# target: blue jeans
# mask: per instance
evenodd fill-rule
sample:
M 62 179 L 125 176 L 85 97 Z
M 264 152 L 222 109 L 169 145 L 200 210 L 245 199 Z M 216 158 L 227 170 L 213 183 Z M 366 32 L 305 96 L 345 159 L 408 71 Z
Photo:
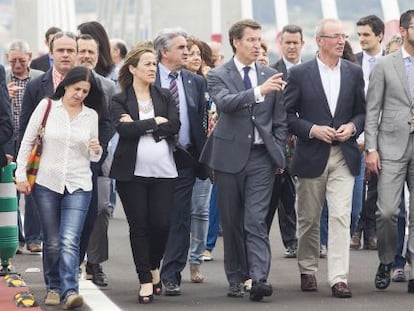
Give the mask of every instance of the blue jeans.
M 53 290 L 60 293 L 63 302 L 68 292 L 78 292 L 79 247 L 81 234 L 91 198 L 91 191 L 84 191 L 79 189 L 70 194 L 66 191 L 62 194 L 53 191 L 40 185 L 36 184 L 35 188 L 33 192 L 33 196 L 37 203 L 43 231 L 43 266 L 45 283 L 48 290 Z
M 356 231 L 362 208 L 364 198 L 363 196 L 364 188 L 365 166 L 365 158 L 364 154 L 361 158 L 361 165 L 360 172 L 356 177 L 355 175 L 355 180 L 353 192 L 352 206 L 351 215 L 351 225 L 350 230 L 351 236 Z
M 398 231 L 398 243 L 394 259 L 393 269 L 397 269 L 399 268 L 404 269 L 406 262 L 405 254 L 403 253 L 404 249 L 405 241 L 406 216 L 405 200 L 404 192 L 404 190 L 403 193 L 401 197 L 400 210 L 398 217 L 397 225 Z
M 193 188 L 193 191 L 191 201 L 191 237 L 189 253 L 189 262 L 192 264 L 201 264 L 203 261 L 203 253 L 205 249 L 205 244 L 207 236 L 209 224 L 208 222 L 209 218 L 209 202 L 212 185 L 209 179 L 205 180 L 201 180 L 197 178 Z
M 25 206 L 24 221 L 23 225 L 24 227 L 24 231 L 25 241 L 27 245 L 30 243 L 42 243 L 42 233 L 38 207 L 36 202 L 33 198 L 32 194 L 25 196 Z
M 213 184 L 210 198 L 209 211 L 209 225 L 206 244 L 206 250 L 210 251 L 211 252 L 214 248 L 215 247 L 220 228 L 220 222 L 219 211 L 217 203 L 217 193 L 216 186 L 217 185 Z

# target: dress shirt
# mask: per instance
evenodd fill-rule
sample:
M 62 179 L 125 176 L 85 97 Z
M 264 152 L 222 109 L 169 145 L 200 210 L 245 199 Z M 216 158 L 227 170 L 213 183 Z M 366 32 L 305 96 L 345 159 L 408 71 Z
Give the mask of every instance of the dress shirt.
M 45 132 L 43 139 L 43 148 L 42 155 L 36 179 L 36 183 L 46 187 L 53 191 L 63 194 L 66 188 L 69 194 L 78 189 L 86 191 L 92 190 L 92 173 L 90 167 L 90 161 L 94 162 L 98 162 L 102 154 L 102 147 L 98 155 L 87 147 L 91 139 L 98 139 L 98 115 L 94 110 L 83 105 L 80 113 L 71 121 L 69 116 L 61 100 L 56 101 L 52 101 L 51 109 L 46 123 Z M 47 106 L 47 99 L 43 99 L 37 106 L 30 119 L 23 138 L 21 144 L 17 159 L 16 182 L 27 181 L 26 170 L 26 162 L 31 150 Z
M 322 83 L 324 91 L 330 110 L 332 116 L 334 116 L 336 108 L 339 95 L 340 87 L 341 80 L 340 75 L 341 60 L 340 59 L 335 67 L 331 69 L 330 67 L 326 65 L 317 57 L 317 61 Z
M 383 53 L 383 52 L 381 49 L 380 52 L 373 56 L 369 55 L 364 51 L 363 50 L 362 63 L 362 68 L 364 77 L 365 87 L 364 86 L 365 93 L 366 95 L 367 91 L 369 82 L 369 77 L 372 70 L 370 62 L 371 58 L 374 57 L 377 62 L 379 58 L 382 57 Z
M 299 58 L 299 61 L 295 64 L 289 61 L 284 57 L 283 56 L 283 60 L 285 64 L 286 68 L 286 69 L 288 72 L 290 68 L 296 65 L 298 65 L 302 63 L 302 62 Z
M 178 75 L 176 80 L 178 89 L 179 97 L 179 116 L 181 124 L 178 136 L 178 141 L 181 146 L 185 148 L 191 147 L 190 130 L 190 124 L 187 105 L 186 98 L 182 76 L 181 71 L 177 71 Z M 163 88 L 169 89 L 171 80 L 168 75 L 172 72 L 169 69 L 160 63 L 159 64 L 158 63 L 161 86 Z
M 258 103 L 263 102 L 266 96 L 262 96 L 262 95 L 260 91 L 260 86 L 258 86 L 257 71 L 256 67 L 254 62 L 248 65 L 248 67 L 250 67 L 249 73 L 249 77 L 253 88 L 254 88 L 255 101 Z M 244 79 L 244 69 L 242 68 L 247 67 L 241 63 L 235 56 L 234 58 L 234 62 L 239 73 L 240 73 L 242 80 Z M 256 128 L 255 126 L 254 128 L 254 144 L 264 144 L 264 142 Z

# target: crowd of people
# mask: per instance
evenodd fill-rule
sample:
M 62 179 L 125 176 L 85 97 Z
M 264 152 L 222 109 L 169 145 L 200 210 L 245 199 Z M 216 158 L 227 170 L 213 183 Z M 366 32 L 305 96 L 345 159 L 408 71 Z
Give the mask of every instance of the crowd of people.
M 238 21 L 229 28 L 229 41 L 234 55 L 225 63 L 218 42 L 205 42 L 189 35 L 182 29 L 164 29 L 151 41 L 140 42 L 129 48 L 123 40 L 109 37 L 100 22 L 88 22 L 78 25 L 78 35 L 52 27 L 44 34 L 49 53 L 34 60 L 26 41 L 16 40 L 10 42 L 6 56 L 11 68 L 0 67 L 0 158 L 2 167 L 14 159 L 18 162 L 15 177 L 18 194 L 25 200 L 24 227 L 19 215 L 19 248 L 16 252 L 43 252 L 43 271 L 46 288 L 45 305 L 62 305 L 66 309 L 77 309 L 85 303 L 79 292 L 79 271 L 85 268 L 87 278 L 102 288 L 109 282 L 102 265 L 108 258 L 108 227 L 118 194 L 127 219 L 133 259 L 139 283 L 138 303 L 151 304 L 156 295 L 181 296 L 182 273 L 188 263 L 192 283 L 203 283 L 202 263 L 213 259 L 213 250 L 221 227 L 224 249 L 224 269 L 228 284 L 227 297 L 241 298 L 248 292 L 251 301 L 260 301 L 274 292 L 268 279 L 271 261 L 270 232 L 276 210 L 286 258 L 297 258 L 301 291 L 318 291 L 316 276 L 320 258 L 327 257 L 327 279 L 334 298 L 351 298 L 352 293 L 349 282 L 350 249 L 378 250 L 379 264 L 374 280 L 375 287 L 384 291 L 392 282 L 408 281 L 408 293 L 414 293 L 414 233 L 412 180 L 414 163 L 414 9 L 401 14 L 399 33 L 384 43 L 385 23 L 375 15 L 364 16 L 355 23 L 362 52 L 354 54 L 341 20 L 323 18 L 316 27 L 315 38 L 317 49 L 314 59 L 303 61 L 301 54 L 305 45 L 301 26 L 291 24 L 284 26 L 279 37 L 280 59 L 274 64 L 269 64 L 268 47 L 262 40 L 262 26 L 250 18 Z M 27 178 L 27 159 L 43 124 L 43 147 L 35 185 L 31 186 Z M 404 194 L 405 182 L 410 194 L 408 207 Z M 408 222 L 408 237 L 404 232 Z

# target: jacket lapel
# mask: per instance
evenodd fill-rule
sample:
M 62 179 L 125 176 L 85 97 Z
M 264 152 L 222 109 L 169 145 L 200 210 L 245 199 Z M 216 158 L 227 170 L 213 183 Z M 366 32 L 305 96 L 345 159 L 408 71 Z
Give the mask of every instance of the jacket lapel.
M 138 102 L 137 101 L 135 92 L 132 86 L 129 89 L 128 87 L 127 98 L 127 107 L 130 115 L 133 120 L 139 120 Z
M 348 91 L 349 82 L 348 84 L 347 81 L 349 81 L 350 72 L 349 74 L 349 68 L 348 64 L 344 61 L 341 61 L 340 70 L 340 89 L 339 91 L 337 103 L 335 111 L 334 116 L 341 110 L 338 110 L 342 107 L 343 101 L 341 100 Z
M 314 90 L 316 91 L 320 98 L 320 101 L 323 102 L 323 106 L 327 110 L 325 111 L 331 115 L 331 113 L 324 89 L 322 83 L 318 66 L 316 58 L 315 59 L 315 60 L 309 64 L 308 71 L 308 78 L 311 82 L 313 85 Z
M 410 103 L 412 103 L 412 101 L 408 83 L 407 78 L 405 65 L 401 50 L 397 53 L 393 54 L 393 59 L 392 59 L 395 70 L 399 80 L 400 80 L 401 84 L 403 87 L 405 93 Z

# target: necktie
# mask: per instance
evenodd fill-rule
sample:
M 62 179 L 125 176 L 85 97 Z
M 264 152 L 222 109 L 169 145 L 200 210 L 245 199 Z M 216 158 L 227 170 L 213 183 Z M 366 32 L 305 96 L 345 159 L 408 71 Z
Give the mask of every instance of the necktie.
M 170 84 L 169 88 L 172 95 L 176 104 L 177 108 L 179 108 L 179 95 L 177 83 L 178 73 L 176 72 L 170 72 L 169 74 Z
M 377 60 L 375 57 L 370 57 L 368 61 L 369 61 L 369 73 L 371 73 L 373 69 L 376 64 Z
M 249 76 L 249 72 L 251 68 L 248 66 L 247 66 L 243 68 L 244 74 L 243 80 L 244 84 L 246 90 L 252 88 L 252 84 L 250 79 Z

